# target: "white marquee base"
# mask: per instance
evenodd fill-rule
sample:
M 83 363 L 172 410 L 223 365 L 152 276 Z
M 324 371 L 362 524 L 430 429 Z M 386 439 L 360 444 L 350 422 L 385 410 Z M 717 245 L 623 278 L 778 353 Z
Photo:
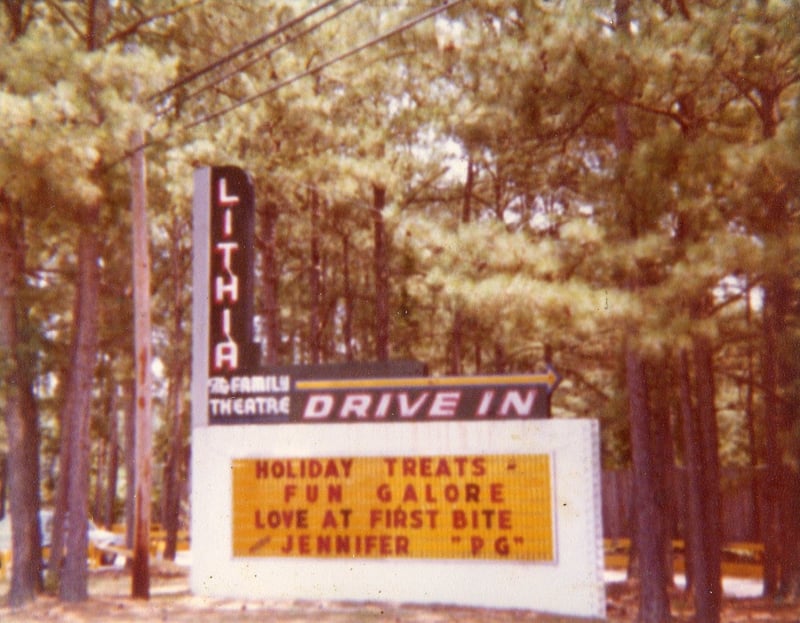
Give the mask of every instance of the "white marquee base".
M 477 422 L 358 424 L 302 424 L 194 427 L 192 443 L 192 552 L 191 589 L 197 595 L 249 599 L 302 599 L 404 602 L 523 609 L 585 617 L 605 618 L 598 425 L 594 420 L 518 420 L 510 421 Z M 341 457 L 522 454 L 549 453 L 552 458 L 556 563 L 532 563 L 520 561 L 327 558 L 233 558 L 232 553 L 232 460 L 238 458 Z

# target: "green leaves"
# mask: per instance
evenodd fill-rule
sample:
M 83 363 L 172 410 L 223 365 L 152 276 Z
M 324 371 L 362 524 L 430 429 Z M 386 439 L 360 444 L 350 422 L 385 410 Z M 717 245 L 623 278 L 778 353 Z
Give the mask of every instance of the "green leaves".
M 318 192 L 326 358 L 343 358 L 345 298 L 355 300 L 353 342 L 358 357 L 372 351 L 372 184 L 387 188 L 385 216 L 393 241 L 390 257 L 394 348 L 446 370 L 455 315 L 464 326 L 464 351 L 474 369 L 537 367 L 545 338 L 559 345 L 588 382 L 614 375 L 606 356 L 625 324 L 633 324 L 650 353 L 668 349 L 697 332 L 721 338 L 732 325 L 724 309 L 741 311 L 741 302 L 718 287 L 726 279 L 757 281 L 766 269 L 796 270 L 798 251 L 798 37 L 797 2 L 692 4 L 689 18 L 661 3 L 632 3 L 630 33 L 616 37 L 613 4 L 475 0 L 282 88 L 269 89 L 390 29 L 426 9 L 417 3 L 365 2 L 303 36 L 308 20 L 230 63 L 165 93 L 159 90 L 291 19 L 312 4 L 261 0 L 254 2 L 112 2 L 103 47 L 89 52 L 77 3 L 38 3 L 36 17 L 13 43 L 6 32 L 0 68 L 0 189 L 25 205 L 33 262 L 51 268 L 55 301 L 40 293 L 42 305 L 52 307 L 53 326 L 69 316 L 71 242 L 89 204 L 99 204 L 108 242 L 103 261 L 111 311 L 125 304 L 127 276 L 128 183 L 125 168 L 131 129 L 147 129 L 154 265 L 165 290 L 155 292 L 157 322 L 164 326 L 182 297 L 173 295 L 172 253 L 187 252 L 182 227 L 189 221 L 193 168 L 211 164 L 240 164 L 254 176 L 259 202 L 271 202 L 280 215 L 276 227 L 284 358 L 302 361 L 307 317 L 308 192 Z M 634 146 L 626 155 L 617 150 L 617 111 L 625 109 Z M 260 93 L 269 93 L 207 122 L 194 123 Z M 691 313 L 698 299 L 712 300 L 703 323 Z M 785 200 L 789 221 L 773 219 L 775 198 Z M 573 405 L 584 413 L 594 399 L 588 389 Z M 351 279 L 345 295 L 345 252 Z

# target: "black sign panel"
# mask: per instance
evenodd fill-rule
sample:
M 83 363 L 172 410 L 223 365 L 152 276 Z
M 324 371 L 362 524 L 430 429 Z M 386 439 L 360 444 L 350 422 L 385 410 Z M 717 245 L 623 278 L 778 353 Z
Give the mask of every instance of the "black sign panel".
M 210 256 L 209 311 L 209 375 L 250 370 L 257 362 L 253 341 L 254 283 L 254 192 L 250 177 L 238 167 L 214 167 L 211 176 Z
M 329 379 L 340 384 L 345 379 L 351 379 L 355 382 L 363 382 L 372 378 L 420 377 L 428 373 L 425 365 L 415 361 L 392 361 L 385 362 L 257 367 L 234 374 L 220 374 L 209 376 L 208 399 L 209 420 L 212 424 L 277 423 L 302 421 L 304 394 L 298 392 L 298 384 L 323 379 Z
M 552 369 L 543 374 L 461 377 L 425 377 L 422 365 L 415 362 L 391 362 L 386 364 L 362 364 L 356 369 L 346 366 L 294 366 L 282 368 L 267 368 L 244 375 L 211 377 L 209 381 L 209 418 L 212 423 L 341 423 L 507 419 L 548 417 L 548 398 L 560 379 Z

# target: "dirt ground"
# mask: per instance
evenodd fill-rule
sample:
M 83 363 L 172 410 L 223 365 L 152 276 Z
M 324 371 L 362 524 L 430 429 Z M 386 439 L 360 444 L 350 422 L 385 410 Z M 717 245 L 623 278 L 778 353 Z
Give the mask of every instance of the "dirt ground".
M 311 620 L 321 623 L 385 622 L 390 623 L 499 623 L 503 622 L 542 623 L 572 623 L 586 620 L 551 616 L 516 610 L 489 610 L 472 608 L 399 604 L 295 601 L 272 601 L 209 599 L 192 595 L 188 588 L 188 575 L 185 568 L 163 564 L 151 571 L 151 597 L 149 601 L 130 599 L 130 576 L 122 570 L 110 569 L 92 572 L 90 583 L 90 600 L 81 604 L 63 604 L 53 597 L 43 596 L 21 609 L 13 610 L 7 606 L 8 581 L 0 582 L 0 621 L 11 623 L 56 621 L 60 623 L 130 623 L 153 622 L 188 623 L 224 623 L 266 621 L 278 623 L 297 623 Z M 800 604 L 788 605 L 760 599 L 725 599 L 722 620 L 728 623 L 762 622 L 777 623 L 797 623 L 800 619 Z M 636 620 L 637 594 L 635 584 L 624 582 L 607 583 L 608 607 L 608 622 L 631 623 Z M 691 603 L 681 591 L 672 592 L 672 610 L 676 623 L 692 621 Z

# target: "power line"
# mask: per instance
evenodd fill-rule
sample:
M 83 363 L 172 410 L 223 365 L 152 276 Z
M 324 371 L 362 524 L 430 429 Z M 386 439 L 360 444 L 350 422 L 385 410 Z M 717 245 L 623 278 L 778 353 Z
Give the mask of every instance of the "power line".
M 283 41 L 260 54 L 255 58 L 250 60 L 216 79 L 205 84 L 194 91 L 181 98 L 181 102 L 184 103 L 194 98 L 213 87 L 235 76 L 259 62 L 270 57 L 273 53 L 311 33 L 325 24 L 335 19 L 347 11 L 364 2 L 366 0 L 353 0 L 353 1 L 324 18 Z
M 259 98 L 266 96 L 301 79 L 317 73 L 334 64 L 388 39 L 393 36 L 411 28 L 419 23 L 460 4 L 466 0 L 444 0 L 440 6 L 430 10 L 371 40 L 338 56 L 301 73 L 286 79 L 259 93 L 231 105 L 214 113 L 197 119 L 181 127 L 169 131 L 162 137 L 149 140 L 141 148 L 148 149 L 161 145 L 165 146 L 168 140 L 175 135 L 176 130 L 188 130 L 224 115 Z M 331 5 L 338 0 L 331 0 L 269 33 L 229 54 L 208 66 L 183 78 L 148 98 L 153 99 L 159 94 L 166 94 L 215 68 L 260 43 L 316 12 Z M 130 157 L 131 153 L 126 151 L 122 157 L 106 165 L 103 169 L 108 170 L 125 161 Z
M 254 101 L 271 94 L 280 89 L 306 77 L 316 74 L 330 66 L 357 54 L 392 37 L 465 1 L 466 0 L 446 0 L 443 4 L 427 11 L 393 29 L 339 55 L 327 61 L 321 63 L 307 70 L 280 81 L 260 92 L 236 102 L 215 112 L 196 119 L 183 127 L 183 129 L 190 129 L 211 121 Z
M 310 9 L 296 17 L 291 19 L 261 36 L 235 49 L 226 55 L 207 65 L 182 77 L 165 88 L 152 95 L 149 99 L 157 99 L 194 80 L 206 74 L 280 34 L 318 12 L 325 9 L 339 1 L 340 0 L 326 0 L 325 2 Z

